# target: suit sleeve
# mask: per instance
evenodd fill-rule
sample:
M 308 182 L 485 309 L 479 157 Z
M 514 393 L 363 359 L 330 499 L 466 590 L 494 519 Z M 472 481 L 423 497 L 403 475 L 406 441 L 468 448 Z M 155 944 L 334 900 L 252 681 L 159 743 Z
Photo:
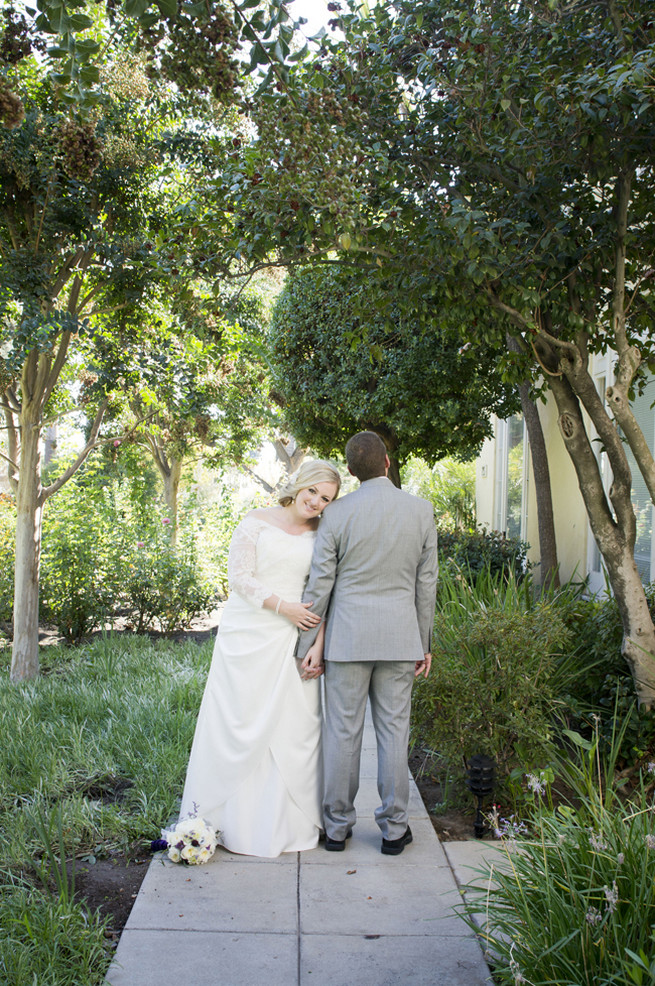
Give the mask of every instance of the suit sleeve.
M 435 613 L 438 570 L 437 533 L 430 506 L 430 516 L 426 529 L 422 551 L 417 567 L 415 597 L 415 602 L 418 622 L 424 653 L 428 653 L 431 649 L 431 642 Z
M 325 518 L 320 525 L 315 544 L 308 581 L 303 596 L 303 602 L 313 602 L 312 611 L 322 617 L 326 617 L 336 576 L 338 555 L 338 546 L 334 532 L 328 527 Z M 297 654 L 298 658 L 302 659 L 314 642 L 319 628 L 300 632 Z

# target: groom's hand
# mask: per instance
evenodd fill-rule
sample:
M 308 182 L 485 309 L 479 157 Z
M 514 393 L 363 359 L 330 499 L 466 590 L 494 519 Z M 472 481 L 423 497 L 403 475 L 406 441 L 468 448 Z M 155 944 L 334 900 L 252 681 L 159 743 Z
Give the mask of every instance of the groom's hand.
M 324 671 L 324 665 L 322 657 L 322 648 L 315 645 L 308 650 L 306 657 L 302 662 L 301 666 L 302 672 L 300 677 L 304 680 L 319 677 Z
M 416 662 L 414 676 L 417 677 L 422 674 L 426 679 L 429 674 L 431 666 L 432 657 L 431 653 L 425 653 L 423 660 Z

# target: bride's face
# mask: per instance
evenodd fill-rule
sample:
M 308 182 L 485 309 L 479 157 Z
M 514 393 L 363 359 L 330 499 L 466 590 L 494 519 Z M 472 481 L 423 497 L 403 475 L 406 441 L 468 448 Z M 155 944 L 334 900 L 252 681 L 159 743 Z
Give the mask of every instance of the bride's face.
M 301 516 L 306 519 L 310 519 L 320 516 L 324 508 L 335 498 L 337 491 L 337 484 L 329 482 L 320 482 L 298 492 L 295 501 L 296 508 Z

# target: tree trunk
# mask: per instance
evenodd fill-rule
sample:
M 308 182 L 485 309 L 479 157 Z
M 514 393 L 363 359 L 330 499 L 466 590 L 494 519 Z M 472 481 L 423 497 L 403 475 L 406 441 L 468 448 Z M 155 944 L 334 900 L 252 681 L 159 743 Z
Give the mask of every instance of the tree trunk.
M 518 387 L 529 440 L 535 487 L 539 539 L 540 561 L 540 581 L 542 589 L 559 588 L 560 584 L 556 540 L 549 466 L 545 441 L 537 406 L 530 396 L 528 384 L 523 384 Z
M 576 470 L 579 486 L 586 508 L 591 528 L 606 566 L 610 582 L 621 616 L 624 630 L 622 652 L 631 669 L 640 706 L 652 709 L 655 705 L 655 630 L 634 556 L 636 522 L 630 496 L 631 478 L 620 437 L 613 442 L 608 431 L 605 446 L 614 475 L 610 496 L 614 512 L 610 508 L 603 486 L 597 459 L 586 431 L 578 397 L 578 389 L 586 392 L 587 386 L 581 378 L 585 373 L 578 368 L 575 392 L 566 377 L 552 379 L 551 386 L 560 412 L 559 425 L 566 447 Z M 604 425 L 598 411 L 593 421 L 597 427 Z M 587 400 L 584 404 L 588 411 L 593 401 Z
M 167 509 L 170 522 L 170 534 L 171 544 L 175 545 L 177 540 L 178 518 L 178 496 L 183 462 L 182 458 L 176 458 L 167 454 L 166 450 L 159 442 L 155 434 L 147 433 L 143 436 L 163 481 L 164 493 L 164 501 Z
M 651 708 L 655 705 L 655 632 L 640 575 L 634 559 L 634 548 L 624 543 L 614 551 L 603 555 L 607 567 L 608 575 L 621 616 L 624 630 L 622 652 L 631 669 L 640 706 Z
M 56 455 L 58 440 L 58 424 L 56 420 L 46 428 L 44 439 L 44 444 L 43 465 L 44 469 L 53 461 Z
M 388 477 L 397 488 L 401 488 L 401 480 L 399 463 L 396 457 L 389 453 L 390 466 L 388 473 Z
M 529 384 L 525 382 L 518 387 L 529 441 L 535 486 L 539 540 L 540 564 L 540 582 L 543 589 L 559 588 L 560 584 L 556 539 L 549 466 L 545 440 L 537 406 L 531 397 Z M 518 341 L 507 333 L 507 347 L 512 352 L 521 353 L 521 347 Z
M 302 463 L 307 453 L 307 449 L 299 446 L 291 435 L 289 438 L 281 437 L 276 437 L 274 441 L 274 446 L 276 454 L 276 458 L 282 463 L 287 477 L 296 471 Z
M 168 463 L 168 468 L 165 470 L 160 467 L 164 486 L 164 498 L 169 518 L 171 523 L 170 532 L 171 545 L 175 545 L 177 540 L 178 524 L 178 497 L 182 468 L 182 460 L 178 459 L 170 459 Z
M 29 680 L 37 676 L 39 671 L 38 641 L 39 621 L 39 573 L 41 542 L 42 507 L 39 445 L 41 434 L 40 424 L 28 407 L 21 417 L 21 451 L 17 498 L 14 616 L 14 633 L 11 668 L 11 681 Z

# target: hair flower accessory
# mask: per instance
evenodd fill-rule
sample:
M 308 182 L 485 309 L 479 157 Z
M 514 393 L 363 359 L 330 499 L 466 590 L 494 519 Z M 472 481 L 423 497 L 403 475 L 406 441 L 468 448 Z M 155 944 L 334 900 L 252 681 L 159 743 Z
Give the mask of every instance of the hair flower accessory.
M 176 863 L 180 862 L 190 865 L 200 865 L 207 862 L 214 854 L 217 844 L 217 832 L 204 820 L 195 816 L 190 816 L 179 821 L 172 829 L 162 830 L 162 838 L 151 842 L 152 851 L 167 850 L 169 859 Z

